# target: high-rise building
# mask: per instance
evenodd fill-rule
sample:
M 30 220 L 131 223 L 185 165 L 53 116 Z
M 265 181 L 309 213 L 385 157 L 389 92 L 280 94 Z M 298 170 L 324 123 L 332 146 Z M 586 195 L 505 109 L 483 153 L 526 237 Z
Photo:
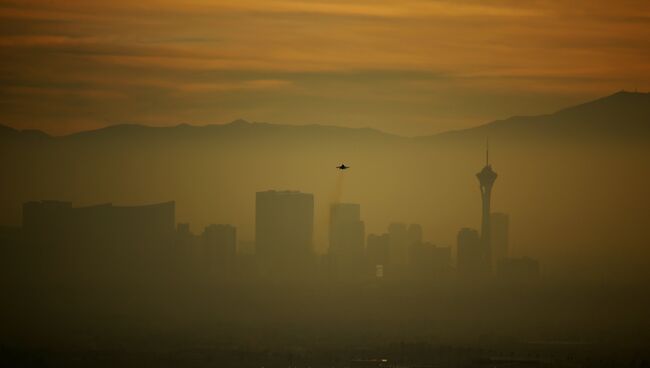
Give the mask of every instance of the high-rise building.
M 312 253 L 314 220 L 314 198 L 312 194 L 295 191 L 271 191 L 256 192 L 255 240 L 256 254 L 262 262 L 270 262 L 276 264 L 285 264 L 300 261 L 310 257 Z
M 238 240 L 238 246 L 237 248 L 238 254 L 254 255 L 255 253 L 255 241 L 253 240 Z
M 403 223 L 391 223 L 388 228 L 388 232 L 390 241 L 390 267 L 395 271 L 406 267 L 408 263 L 409 241 L 407 226 Z
M 410 224 L 408 228 L 408 239 L 409 245 L 417 244 L 422 243 L 423 235 L 422 229 L 421 225 L 417 224 Z
M 334 203 L 330 205 L 330 231 L 333 225 L 335 228 L 338 224 L 345 223 L 360 221 L 360 205 L 352 203 Z
M 190 224 L 188 223 L 178 223 L 177 226 L 177 234 L 181 235 L 182 236 L 189 236 L 191 233 L 190 228 Z
M 489 162 L 489 146 L 486 149 L 486 164 L 480 172 L 476 174 L 480 184 L 481 197 L 482 201 L 481 243 L 483 250 L 483 260 L 489 267 L 491 264 L 491 243 L 490 245 L 491 237 L 490 232 L 491 228 L 490 223 L 490 216 L 491 212 L 490 208 L 491 202 L 491 191 L 497 176 L 496 172 L 494 172 Z
M 423 248 L 423 244 L 422 229 L 421 225 L 417 224 L 410 224 L 407 229 L 407 250 L 408 248 L 407 262 L 410 268 L 414 268 L 415 264 L 419 262 L 417 253 Z
M 360 275 L 363 269 L 363 258 L 365 235 L 365 228 L 364 224 L 360 219 L 360 205 L 351 203 L 335 203 L 330 206 L 329 250 L 330 262 L 333 271 L 339 276 L 346 278 L 354 277 Z
M 204 264 L 204 253 L 201 244 L 202 243 L 201 238 L 194 235 L 191 231 L 189 223 L 178 223 L 176 233 L 174 257 L 174 263 L 178 266 L 178 272 L 177 273 L 179 277 L 187 276 L 191 274 L 195 274 L 198 269 L 197 265 Z
M 466 228 L 462 228 L 457 235 L 457 270 L 460 278 L 465 279 L 474 279 L 482 275 L 485 268 L 482 246 L 478 231 L 474 229 Z
M 236 255 L 236 246 L 237 242 L 236 237 L 236 229 L 234 226 L 225 224 L 211 224 L 204 229 L 202 237 L 204 259 L 211 265 L 218 263 L 232 262 Z
M 389 234 L 383 234 L 379 235 L 373 234 L 369 234 L 367 238 L 366 255 L 369 265 L 371 274 L 372 274 L 379 278 L 384 277 L 390 262 L 390 238 Z
M 491 227 L 490 232 L 491 239 L 490 240 L 492 261 L 494 267 L 499 261 L 508 257 L 509 243 L 509 218 L 508 214 L 502 213 L 491 213 L 490 226 Z
M 440 247 L 428 242 L 421 242 L 411 244 L 410 259 L 410 265 L 409 270 L 411 275 L 416 279 L 427 281 L 439 281 L 445 279 L 450 270 L 451 250 L 449 247 Z
M 172 257 L 173 245 L 176 237 L 175 222 L 175 202 L 170 202 L 140 206 L 115 206 L 109 203 L 84 207 L 72 207 L 71 202 L 47 201 L 28 202 L 23 205 L 23 227 L 26 241 L 39 251 L 35 253 L 43 260 L 43 267 L 51 267 L 59 275 L 67 273 L 71 275 L 83 274 L 89 276 L 84 280 L 111 282 L 127 274 L 141 278 L 147 277 L 156 278 L 156 270 L 162 270 Z
M 451 266 L 451 247 L 444 247 L 436 246 L 433 250 L 433 264 L 432 266 L 434 279 L 439 280 L 447 280 L 450 274 Z
M 140 206 L 115 206 L 110 203 L 83 207 L 73 207 L 70 202 L 51 201 L 25 202 L 23 208 L 23 228 L 30 240 L 65 241 L 69 243 L 84 242 L 98 246 L 105 244 L 112 246 L 117 244 L 121 247 L 127 247 L 131 245 L 161 245 L 173 243 L 175 232 L 175 202 L 170 202 Z

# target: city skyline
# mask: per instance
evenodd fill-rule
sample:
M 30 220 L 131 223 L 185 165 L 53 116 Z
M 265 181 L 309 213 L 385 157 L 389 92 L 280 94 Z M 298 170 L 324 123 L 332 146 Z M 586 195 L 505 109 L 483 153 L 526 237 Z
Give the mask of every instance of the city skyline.
M 328 276 L 337 280 L 354 281 L 375 276 L 378 281 L 386 277 L 399 278 L 416 276 L 430 282 L 448 281 L 453 273 L 456 279 L 486 282 L 496 276 L 516 280 L 524 272 L 530 273 L 529 279 L 537 279 L 539 272 L 538 262 L 524 256 L 521 261 L 535 262 L 535 270 L 509 255 L 507 243 L 509 226 L 501 220 L 496 221 L 498 252 L 493 251 L 491 218 L 508 218 L 507 214 L 490 212 L 492 186 L 497 176 L 489 162 L 489 146 L 486 142 L 485 167 L 476 175 L 480 184 L 481 214 L 481 232 L 468 228 L 460 229 L 456 244 L 442 248 L 424 240 L 421 224 L 391 222 L 383 234 L 366 233 L 359 203 L 329 202 L 328 247 L 323 254 L 314 248 L 314 194 L 297 191 L 272 189 L 256 193 L 254 255 L 261 266 L 260 272 L 268 277 L 275 277 L 289 268 L 293 273 L 306 271 L 292 268 L 297 264 L 310 263 L 309 258 L 324 255 Z M 74 208 L 71 202 L 50 200 L 24 202 L 22 229 L 28 243 L 46 243 L 62 239 L 75 243 L 84 242 L 88 234 L 70 235 L 85 227 L 106 230 L 90 230 L 95 243 L 101 244 L 111 231 L 126 243 L 119 246 L 141 246 L 137 240 L 128 240 L 130 235 L 140 240 L 138 226 L 161 232 L 152 238 L 149 250 L 155 249 L 157 241 L 164 250 L 173 239 L 183 248 L 192 248 L 192 238 L 202 241 L 202 249 L 193 256 L 203 258 L 204 267 L 213 268 L 233 267 L 237 255 L 244 254 L 238 248 L 237 228 L 229 224 L 208 224 L 198 236 L 190 231 L 191 224 L 175 221 L 175 201 L 142 206 L 114 206 L 110 203 Z M 385 246 L 376 244 L 377 239 L 387 238 Z M 153 215 L 148 225 L 141 222 Z

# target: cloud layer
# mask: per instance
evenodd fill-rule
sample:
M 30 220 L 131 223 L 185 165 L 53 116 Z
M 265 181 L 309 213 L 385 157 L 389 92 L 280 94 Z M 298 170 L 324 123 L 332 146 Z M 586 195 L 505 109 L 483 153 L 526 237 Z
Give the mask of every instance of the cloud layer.
M 162 0 L 140 1 L 64 1 L 24 0 L 0 2 L 0 123 L 20 128 L 37 128 L 56 134 L 126 122 L 158 125 L 225 122 L 241 117 L 253 120 L 289 123 L 322 123 L 349 126 L 369 126 L 409 136 L 460 128 L 515 114 L 536 114 L 622 89 L 650 90 L 650 4 L 645 1 L 574 2 L 552 1 L 446 1 L 403 0 L 311 1 L 254 1 Z

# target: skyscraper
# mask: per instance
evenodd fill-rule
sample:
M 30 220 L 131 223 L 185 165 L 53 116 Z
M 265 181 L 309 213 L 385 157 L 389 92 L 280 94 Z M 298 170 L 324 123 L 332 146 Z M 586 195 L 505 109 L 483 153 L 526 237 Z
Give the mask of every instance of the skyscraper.
M 408 239 L 409 245 L 417 244 L 422 243 L 423 236 L 422 235 L 422 229 L 421 225 L 417 224 L 410 224 L 408 228 Z
M 427 247 L 423 247 L 422 227 L 418 224 L 410 224 L 407 230 L 408 236 L 407 244 L 408 250 L 408 257 L 407 262 L 412 271 L 413 267 L 418 263 L 419 254 L 422 249 Z
M 421 242 L 411 244 L 410 259 L 410 273 L 416 280 L 425 281 L 440 281 L 444 279 L 450 269 L 451 251 L 450 247 L 440 247 L 428 242 Z
M 490 234 L 491 238 L 490 240 L 492 261 L 494 267 L 499 261 L 508 257 L 509 237 L 509 218 L 508 214 L 502 213 L 492 213 L 490 220 Z
M 406 224 L 402 223 L 391 223 L 389 226 L 388 231 L 390 242 L 390 268 L 395 271 L 406 267 L 408 262 L 409 238 Z
M 471 279 L 475 278 L 483 273 L 484 265 L 483 251 L 481 241 L 477 230 L 468 228 L 462 228 L 457 235 L 457 270 L 461 279 Z
M 205 228 L 202 236 L 204 255 L 205 260 L 210 264 L 230 262 L 233 260 L 236 255 L 236 229 L 233 225 L 215 224 L 211 224 Z
M 476 175 L 479 181 L 482 201 L 482 212 L 481 235 L 481 244 L 483 252 L 484 262 L 489 265 L 491 264 L 491 245 L 490 243 L 491 239 L 490 232 L 491 228 L 490 223 L 490 216 L 491 212 L 490 208 L 491 200 L 491 193 L 492 187 L 498 175 L 493 170 L 489 162 L 489 145 L 486 149 L 486 164 L 482 170 L 478 173 Z
M 314 218 L 314 198 L 312 194 L 295 191 L 271 191 L 256 192 L 255 242 L 257 256 L 264 262 L 284 264 L 303 261 L 312 255 Z
M 127 277 L 143 278 L 155 278 L 169 260 L 175 239 L 175 202 L 169 202 L 140 206 L 115 206 L 109 203 L 83 207 L 73 207 L 71 202 L 48 201 L 24 202 L 23 209 L 23 227 L 26 241 L 40 251 L 38 253 L 44 262 L 42 267 L 51 267 L 53 274 L 70 276 L 71 281 L 78 274 L 85 274 L 87 280 L 94 280 L 100 282 L 110 282 Z
M 329 239 L 330 253 L 334 254 L 351 256 L 352 255 L 361 255 L 363 252 L 365 233 L 364 224 L 360 219 L 360 205 L 349 203 L 335 203 L 330 206 L 330 220 Z
M 351 203 L 335 203 L 330 206 L 329 252 L 330 260 L 338 275 L 348 278 L 356 275 L 360 275 L 363 268 L 362 262 L 363 258 L 365 235 L 365 227 L 360 218 L 360 205 Z
M 210 279 L 214 279 L 215 277 L 226 278 L 232 274 L 236 259 L 236 229 L 233 225 L 216 224 L 212 224 L 205 227 L 201 237 L 201 258 L 205 274 Z
M 366 254 L 369 264 L 371 273 L 380 278 L 383 278 L 390 262 L 390 238 L 389 234 L 380 234 L 382 235 L 369 234 L 367 238 L 367 243 Z
M 335 227 L 339 224 L 360 221 L 360 205 L 352 203 L 332 203 L 330 206 L 330 225 Z M 333 228 L 331 226 L 330 230 Z
M 173 242 L 175 233 L 175 202 L 169 202 L 140 206 L 115 206 L 109 203 L 83 207 L 72 207 L 72 202 L 50 201 L 37 201 L 23 203 L 23 228 L 30 240 L 46 241 L 70 244 L 92 244 L 96 248 L 102 246 L 113 249 L 117 247 L 131 250 L 136 247 L 141 249 L 145 246 L 151 246 L 157 249 L 169 245 Z

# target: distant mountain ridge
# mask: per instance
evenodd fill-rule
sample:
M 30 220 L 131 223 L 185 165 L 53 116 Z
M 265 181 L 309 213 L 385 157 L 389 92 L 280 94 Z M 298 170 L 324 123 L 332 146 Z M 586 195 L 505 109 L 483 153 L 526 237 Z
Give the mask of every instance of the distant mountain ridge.
M 18 130 L 8 126 L 0 124 L 0 139 L 5 138 L 51 138 L 53 137 L 44 132 L 39 130 L 28 129 L 22 130 Z
M 445 138 L 453 138 L 479 136 L 484 137 L 516 135 L 523 136 L 545 135 L 560 138 L 564 135 L 574 138 L 581 135 L 587 137 L 602 134 L 608 134 L 618 137 L 646 137 L 650 135 L 650 93 L 620 91 L 611 95 L 581 104 L 562 109 L 554 113 L 534 116 L 514 116 L 506 119 L 498 120 L 476 127 L 440 133 L 420 138 L 422 139 L 439 140 Z
M 620 91 L 611 95 L 560 110 L 554 113 L 534 116 L 515 116 L 469 128 L 416 137 L 412 139 L 425 141 L 430 140 L 437 141 L 447 138 L 482 136 L 551 134 L 556 135 L 564 133 L 571 135 L 604 133 L 630 135 L 648 135 L 650 131 L 650 93 Z M 156 136 L 160 137 L 187 136 L 197 133 L 206 134 L 221 134 L 230 135 L 235 133 L 253 135 L 293 134 L 366 137 L 401 140 L 411 139 L 371 128 L 352 128 L 319 124 L 295 125 L 255 122 L 238 119 L 226 124 L 211 124 L 200 126 L 181 124 L 174 126 L 159 127 L 135 124 L 117 124 L 94 130 L 83 131 L 61 136 L 53 136 L 38 130 L 19 130 L 0 124 L 0 138 L 9 139 L 54 139 L 67 141 L 92 138 L 115 138 Z
M 340 139 L 344 140 L 367 139 L 384 141 L 385 140 L 405 140 L 406 138 L 394 135 L 370 128 L 351 128 L 335 126 L 313 124 L 307 125 L 291 125 L 256 122 L 249 122 L 239 119 L 229 123 L 198 126 L 183 124 L 172 126 L 158 127 L 134 124 L 117 124 L 94 130 L 83 131 L 62 136 L 52 136 L 40 131 L 30 130 L 17 130 L 10 127 L 0 125 L 0 139 L 16 141 L 33 141 L 37 139 L 48 142 L 58 142 L 109 141 L 114 139 L 135 140 L 177 140 L 194 139 L 198 140 L 215 139 L 290 139 L 295 138 L 306 139 Z

